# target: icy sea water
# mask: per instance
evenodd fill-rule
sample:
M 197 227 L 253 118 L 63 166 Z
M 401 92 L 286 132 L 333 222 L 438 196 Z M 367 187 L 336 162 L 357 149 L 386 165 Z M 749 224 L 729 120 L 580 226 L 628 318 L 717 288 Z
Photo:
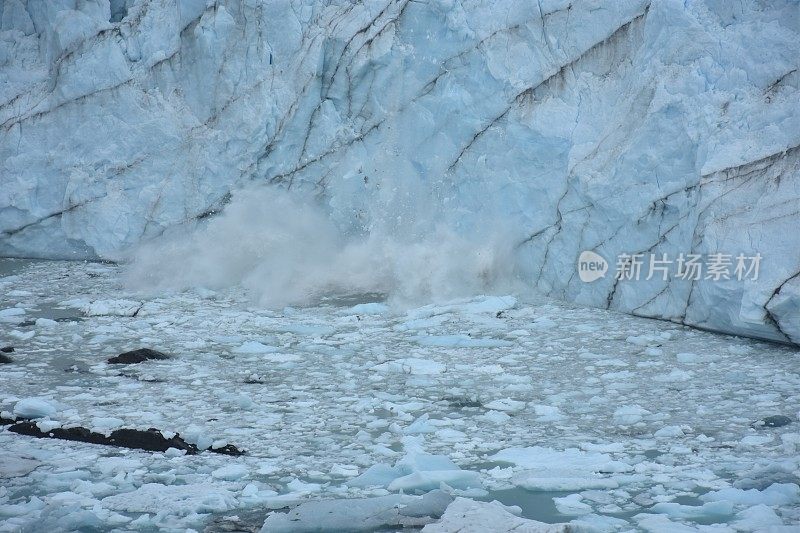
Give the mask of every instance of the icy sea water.
M 747 531 L 782 525 L 790 532 L 800 524 L 800 422 L 800 358 L 795 348 L 693 330 L 673 324 L 547 301 L 520 303 L 513 298 L 480 297 L 393 313 L 373 295 L 331 300 L 316 307 L 272 311 L 251 307 L 243 292 L 199 290 L 147 299 L 122 289 L 118 267 L 100 264 L 2 260 L 0 268 L 0 346 L 14 345 L 13 363 L 0 366 L 0 408 L 8 417 L 21 398 L 38 397 L 54 408 L 42 424 L 80 425 L 104 433 L 120 427 L 174 431 L 202 447 L 230 443 L 249 451 L 241 458 L 208 453 L 186 456 L 25 437 L 0 429 L 0 531 L 93 528 L 101 530 L 235 529 L 234 522 L 251 531 L 272 511 L 309 500 L 361 498 L 398 492 L 391 485 L 354 487 L 352 480 L 376 464 L 392 465 L 423 453 L 445 455 L 466 474 L 447 472 L 455 495 L 518 506 L 523 517 L 551 523 L 575 521 L 609 531 L 713 527 L 713 531 Z M 142 346 L 170 353 L 172 359 L 127 366 L 107 365 L 106 358 Z M 790 424 L 762 428 L 756 422 L 772 415 L 788 415 Z M 421 472 L 438 484 L 441 472 Z

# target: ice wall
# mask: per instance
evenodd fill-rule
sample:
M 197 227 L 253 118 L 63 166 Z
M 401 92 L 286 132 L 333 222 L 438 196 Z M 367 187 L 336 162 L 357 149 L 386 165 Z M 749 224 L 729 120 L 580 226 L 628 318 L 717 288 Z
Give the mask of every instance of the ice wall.
M 797 1 L 554 0 L 369 0 L 365 2 L 281 0 L 5 0 L 0 3 L 0 255 L 118 258 L 123 250 L 180 225 L 203 223 L 226 205 L 232 191 L 252 183 L 274 184 L 320 200 L 343 231 L 400 233 L 412 240 L 439 222 L 467 234 L 502 220 L 515 242 L 517 263 L 525 282 L 550 296 L 724 331 L 800 343 L 800 6 Z M 574 263 L 581 250 L 595 250 L 613 264 L 618 253 L 725 253 L 763 256 L 758 280 L 615 281 L 612 274 L 591 284 L 579 281 Z

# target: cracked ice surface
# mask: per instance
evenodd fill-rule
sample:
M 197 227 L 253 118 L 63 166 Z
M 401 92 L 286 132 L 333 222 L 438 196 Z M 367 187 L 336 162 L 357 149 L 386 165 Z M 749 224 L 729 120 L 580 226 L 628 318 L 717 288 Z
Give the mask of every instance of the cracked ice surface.
M 380 508 L 394 520 L 399 515 L 380 496 L 441 488 L 460 499 L 433 530 L 460 531 L 459 516 L 482 516 L 494 524 L 533 528 L 536 521 L 591 525 L 603 530 L 696 528 L 715 523 L 715 531 L 751 531 L 773 524 L 795 529 L 800 521 L 800 422 L 800 362 L 796 349 L 693 330 L 682 326 L 548 301 L 525 302 L 509 297 L 481 297 L 402 311 L 349 298 L 280 312 L 249 308 L 243 292 L 196 290 L 145 300 L 120 288 L 118 267 L 96 264 L 28 262 L 0 280 L 0 309 L 22 309 L 0 313 L 0 344 L 14 344 L 13 363 L 0 366 L 0 409 L 7 418 L 16 408 L 46 424 L 77 424 L 105 433 L 119 427 L 172 430 L 203 447 L 231 443 L 249 451 L 244 457 L 145 452 L 54 440 L 37 440 L 0 429 L 0 530 L 72 528 L 92 524 L 104 529 L 203 528 L 208 522 L 220 527 L 229 515 L 254 516 L 248 527 L 257 531 L 270 510 L 308 501 L 361 497 L 358 509 Z M 107 357 L 145 345 L 170 353 L 173 359 L 126 366 L 106 365 Z M 754 422 L 771 415 L 788 415 L 790 424 L 779 427 L 753 427 Z M 117 311 L 131 309 L 131 302 L 139 302 L 135 316 Z M 481 503 L 496 500 L 521 509 Z

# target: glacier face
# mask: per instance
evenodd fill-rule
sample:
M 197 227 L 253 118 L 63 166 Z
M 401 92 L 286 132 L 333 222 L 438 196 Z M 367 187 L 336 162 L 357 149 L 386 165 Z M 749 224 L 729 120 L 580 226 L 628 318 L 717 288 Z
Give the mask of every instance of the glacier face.
M 198 224 L 224 207 L 232 192 L 250 183 L 270 183 L 321 199 L 340 228 L 357 234 L 380 226 L 390 233 L 422 234 L 435 222 L 469 233 L 496 222 L 513 229 L 518 267 L 527 283 L 553 297 L 727 332 L 800 343 L 800 6 L 796 1 L 554 0 L 376 0 L 363 3 L 277 0 L 4 0 L 0 14 L 0 255 L 116 259 L 127 248 L 176 226 Z M 594 250 L 612 263 L 619 253 L 762 254 L 758 280 L 660 280 L 580 282 L 574 262 L 582 250 Z

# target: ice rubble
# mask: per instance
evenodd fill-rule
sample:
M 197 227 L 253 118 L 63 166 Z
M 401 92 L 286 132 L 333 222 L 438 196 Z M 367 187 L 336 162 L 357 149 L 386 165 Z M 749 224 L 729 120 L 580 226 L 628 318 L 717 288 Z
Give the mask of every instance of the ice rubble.
M 737 333 L 799 342 L 800 236 L 797 231 L 800 136 L 797 4 L 790 0 L 732 3 L 715 0 L 683 3 L 674 0 L 498 1 L 293 2 L 108 0 L 68 1 L 6 0 L 0 16 L 0 254 L 54 257 L 116 257 L 128 246 L 217 213 L 244 183 L 273 182 L 308 196 L 320 192 L 334 221 L 348 233 L 379 229 L 386 234 L 417 235 L 439 221 L 466 234 L 502 222 L 513 244 L 525 283 L 558 298 Z M 573 261 L 581 250 L 594 249 L 612 263 L 618 252 L 763 254 L 762 274 L 756 282 L 668 281 L 614 282 L 610 276 L 589 285 L 577 281 Z
M 440 488 L 442 484 L 453 489 L 462 490 L 479 488 L 483 486 L 480 475 L 476 472 L 461 469 L 446 456 L 442 455 L 434 455 L 421 452 L 418 444 L 393 466 L 386 464 L 377 464 L 369 467 L 364 473 L 349 481 L 348 485 L 354 487 L 384 487 L 391 491 L 400 491 L 407 492 L 422 491 L 426 492 Z M 406 445 L 410 442 L 416 442 L 412 439 L 406 439 Z
M 58 409 L 52 402 L 42 398 L 26 398 L 18 401 L 13 408 L 13 412 L 17 417 L 29 419 L 49 417 L 55 415 Z
M 450 504 L 439 522 L 425 526 L 422 531 L 426 533 L 478 533 L 488 531 L 497 531 L 527 533 L 569 533 L 580 529 L 564 524 L 548 524 L 515 516 L 511 509 L 495 501 L 486 503 L 463 498 L 457 498 L 454 502 Z
M 524 469 L 514 477 L 514 484 L 529 490 L 542 491 L 576 491 L 588 489 L 611 489 L 619 487 L 620 483 L 619 477 L 610 474 L 628 472 L 634 470 L 629 464 L 613 460 L 609 454 L 588 452 L 573 448 L 562 451 L 541 447 L 511 448 L 503 450 L 490 457 L 494 461 L 514 464 Z
M 441 517 L 453 498 L 441 491 L 432 491 L 422 496 L 393 495 L 347 500 L 326 500 L 303 503 L 286 513 L 279 512 L 271 514 L 266 520 L 261 531 L 265 533 L 335 531 L 372 531 L 385 529 L 392 526 L 397 527 L 423 526 Z
M 201 448 L 232 443 L 248 448 L 247 456 L 189 455 L 174 449 L 156 453 L 27 437 L 0 428 L 0 531 L 26 529 L 57 531 L 84 528 L 136 530 L 198 530 L 236 515 L 252 530 L 299 516 L 311 528 L 335 508 L 337 521 L 375 510 L 389 524 L 411 519 L 436 530 L 452 531 L 474 521 L 540 531 L 542 522 L 567 523 L 572 530 L 731 531 L 792 531 L 800 521 L 800 435 L 797 431 L 800 379 L 797 355 L 791 348 L 702 332 L 672 324 L 550 302 L 524 302 L 510 298 L 478 297 L 398 312 L 355 315 L 351 303 L 275 311 L 252 307 L 241 290 L 166 294 L 145 301 L 137 316 L 85 315 L 75 306 L 75 318 L 42 329 L 33 323 L 13 325 L 32 337 L 15 340 L 15 360 L 0 371 L 0 390 L 14 392 L 0 397 L 0 417 L 11 418 L 15 407 L 33 399 L 53 405 L 36 422 L 45 426 L 85 426 L 102 433 L 118 427 L 167 427 Z M 25 268 L 24 275 L 0 277 L 0 308 L 23 308 L 26 316 L 40 316 L 60 302 L 130 300 L 118 283 L 118 266 L 39 261 Z M 448 336 L 467 329 L 478 338 L 506 339 L 510 346 L 458 349 L 418 344 L 417 335 Z M 107 357 L 144 341 L 170 347 L 172 358 L 125 366 L 106 364 Z M 457 499 L 445 509 L 406 509 L 432 490 Z M 696 370 L 700 359 L 704 370 L 682 381 L 656 382 L 670 368 Z M 787 425 L 767 426 L 756 422 L 777 413 L 793 419 Z M 280 352 L 237 350 L 250 341 L 276 347 Z M 0 329 L 0 346 L 12 337 L 13 330 Z M 534 320 L 551 324 L 545 328 L 530 328 Z M 275 353 L 295 356 L 275 362 Z
M 179 485 L 167 485 L 156 483 L 145 483 L 133 491 L 105 497 L 101 501 L 104 506 L 112 510 L 143 513 L 160 513 L 180 516 L 192 513 L 202 513 L 226 511 L 237 507 L 237 500 L 232 492 L 217 485 L 206 483 Z

